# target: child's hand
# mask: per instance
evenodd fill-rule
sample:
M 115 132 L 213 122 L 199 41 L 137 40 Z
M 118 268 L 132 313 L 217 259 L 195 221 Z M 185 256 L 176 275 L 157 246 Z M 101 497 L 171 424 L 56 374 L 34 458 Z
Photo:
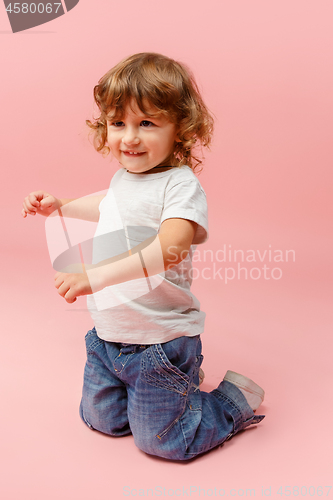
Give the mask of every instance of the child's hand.
M 21 213 L 24 218 L 28 215 L 36 215 L 36 213 L 41 215 L 48 216 L 54 212 L 55 210 L 59 209 L 61 205 L 60 200 L 48 193 L 43 191 L 37 191 L 31 193 L 24 199 L 23 206 Z
M 71 274 L 69 273 L 57 272 L 55 276 L 55 286 L 58 290 L 58 293 L 69 303 L 75 302 L 78 296 L 93 294 L 88 277 L 86 272 L 80 273 Z

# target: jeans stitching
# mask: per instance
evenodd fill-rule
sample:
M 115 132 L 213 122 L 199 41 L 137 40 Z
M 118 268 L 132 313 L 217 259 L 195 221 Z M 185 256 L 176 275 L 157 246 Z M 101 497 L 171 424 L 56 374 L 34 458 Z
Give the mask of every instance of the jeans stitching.
M 175 388 L 171 387 L 168 383 L 161 381 L 158 380 L 147 373 L 145 373 L 144 376 L 145 379 L 148 384 L 158 388 L 162 388 L 183 396 L 186 394 L 186 390 L 184 391 L 180 391 Z
M 171 424 L 169 424 L 167 428 L 166 428 L 161 432 L 155 436 L 157 439 L 161 440 L 174 426 L 181 418 L 184 413 L 184 407 L 182 411 Z M 186 402 L 185 403 L 186 405 Z
M 170 362 L 170 366 L 163 360 L 156 344 L 145 351 L 141 363 L 143 377 L 147 383 L 153 386 L 162 388 L 183 395 L 187 394 L 188 390 L 188 381 L 175 370 L 173 368 Z M 166 379 L 164 381 L 150 374 L 147 365 L 146 357 L 157 371 L 158 367 L 161 370 L 160 375 Z M 186 385 L 185 387 L 180 383 L 179 378 L 180 378 L 184 381 Z M 156 354 L 153 348 L 156 348 L 158 356 Z M 165 353 L 163 352 L 166 357 Z
M 166 368 L 164 369 L 169 370 L 171 370 L 176 376 L 181 377 L 184 381 L 187 386 L 188 384 L 188 380 L 175 370 L 174 369 L 172 363 L 168 360 L 169 362 L 169 365 L 167 364 L 163 358 L 163 355 L 168 359 L 163 349 L 158 345 L 155 346 L 159 356 L 160 361 L 161 361 Z M 161 352 L 161 348 L 162 350 L 163 354 Z
M 237 413 L 238 418 L 236 417 L 232 414 L 232 416 L 234 423 L 234 427 L 239 426 L 240 421 L 242 425 L 243 423 L 243 416 L 241 411 L 234 401 L 224 394 L 223 394 L 216 389 L 212 391 L 212 394 L 220 399 L 221 399 L 229 403 L 232 407 Z M 237 431 L 235 432 L 235 427 L 234 429 L 234 433 L 239 432 Z
M 114 369 L 117 375 L 117 376 L 122 373 L 127 364 L 130 359 L 135 353 L 133 353 L 125 354 L 120 352 L 114 359 L 112 363 Z M 125 356 L 125 360 L 124 365 L 121 361 L 120 363 L 122 367 L 119 371 L 115 367 L 115 363 L 121 356 Z
M 95 352 L 96 348 L 103 344 L 104 344 L 104 340 L 98 338 L 88 346 L 87 347 L 87 353 L 92 354 Z

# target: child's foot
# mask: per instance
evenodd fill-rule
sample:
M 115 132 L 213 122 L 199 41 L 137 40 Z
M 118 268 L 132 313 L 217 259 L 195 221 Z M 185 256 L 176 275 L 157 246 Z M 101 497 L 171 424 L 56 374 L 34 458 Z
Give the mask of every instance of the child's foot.
M 256 384 L 250 379 L 242 375 L 232 371 L 228 370 L 224 378 L 227 381 L 233 384 L 238 387 L 245 397 L 249 405 L 254 412 L 258 408 L 263 401 L 265 392 L 261 387 Z
M 199 369 L 199 385 L 202 384 L 203 380 L 204 382 L 205 375 L 204 371 L 200 368 Z

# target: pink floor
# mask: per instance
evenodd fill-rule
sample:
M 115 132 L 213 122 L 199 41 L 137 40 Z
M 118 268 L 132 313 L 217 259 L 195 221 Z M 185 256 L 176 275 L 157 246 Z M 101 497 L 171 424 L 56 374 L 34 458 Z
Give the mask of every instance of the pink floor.
M 308 496 L 322 493 L 332 495 L 328 488 L 332 483 L 332 322 L 327 267 L 309 247 L 297 263 L 297 247 L 295 262 L 284 264 L 281 280 L 236 280 L 226 284 L 218 280 L 197 279 L 193 288 L 201 300 L 202 307 L 207 313 L 206 331 L 203 336 L 205 381 L 202 388 L 209 391 L 216 387 L 227 369 L 242 372 L 262 385 L 266 391 L 266 398 L 261 410 L 267 417 L 262 423 L 239 434 L 221 447 L 189 463 L 171 463 L 146 455 L 135 447 L 132 436 L 116 439 L 89 430 L 81 421 L 78 414 L 84 361 L 84 334 L 92 325 L 83 299 L 70 306 L 57 295 L 52 283 L 53 275 L 43 238 L 43 223 L 21 220 L 18 225 L 28 224 L 40 242 L 30 240 L 30 251 L 8 250 L 1 275 L 6 286 L 2 288 L 2 352 L 1 375 L 3 390 L 1 401 L 1 445 L 3 456 L 1 489 L 4 500 L 35 499 L 59 500 L 102 498 L 119 499 L 127 496 L 166 497 L 175 496 L 197 498 L 212 496 L 268 496 L 282 498 L 278 493 L 291 491 Z M 224 229 L 236 248 L 236 225 L 232 230 Z M 260 231 L 252 236 L 256 241 L 260 240 Z

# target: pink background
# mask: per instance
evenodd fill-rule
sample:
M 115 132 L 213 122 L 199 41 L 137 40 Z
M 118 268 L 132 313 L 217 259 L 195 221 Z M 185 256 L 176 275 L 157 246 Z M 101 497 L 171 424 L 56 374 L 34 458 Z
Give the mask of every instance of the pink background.
M 93 498 L 118 499 L 146 493 L 149 487 L 158 495 L 200 498 L 216 495 L 246 496 L 246 489 L 254 489 L 257 497 L 282 498 L 277 488 L 300 487 L 305 497 L 316 488 L 332 485 L 332 216 L 331 193 L 332 180 L 333 42 L 332 35 L 333 1 L 285 0 L 133 1 L 119 2 L 82 0 L 71 12 L 45 25 L 12 35 L 4 7 L 0 7 L 1 95 L 1 276 L 2 336 L 1 387 L 1 498 L 8 500 L 87 500 Z M 83 337 L 92 324 L 82 299 L 71 307 L 56 294 L 45 238 L 45 218 L 21 218 L 22 199 L 32 190 L 44 189 L 60 197 L 76 197 L 106 189 L 117 165 L 98 155 L 88 141 L 85 120 L 93 115 L 92 90 L 98 79 L 123 57 L 141 51 L 159 51 L 191 66 L 207 103 L 216 117 L 215 141 L 199 178 L 208 196 L 210 215 L 210 240 L 198 250 L 211 250 L 215 256 L 220 248 L 295 251 L 295 262 L 243 262 L 246 268 L 279 267 L 281 279 L 243 278 L 230 280 L 198 278 L 192 287 L 207 314 L 204 348 L 205 391 L 215 388 L 229 368 L 255 379 L 267 391 L 262 411 L 267 417 L 258 427 L 249 429 L 217 449 L 187 464 L 171 463 L 146 455 L 135 447 L 132 436 L 116 440 L 85 428 L 78 415 L 85 355 Z M 216 268 L 236 268 L 237 263 L 215 261 Z M 199 271 L 213 263 L 197 263 Z

